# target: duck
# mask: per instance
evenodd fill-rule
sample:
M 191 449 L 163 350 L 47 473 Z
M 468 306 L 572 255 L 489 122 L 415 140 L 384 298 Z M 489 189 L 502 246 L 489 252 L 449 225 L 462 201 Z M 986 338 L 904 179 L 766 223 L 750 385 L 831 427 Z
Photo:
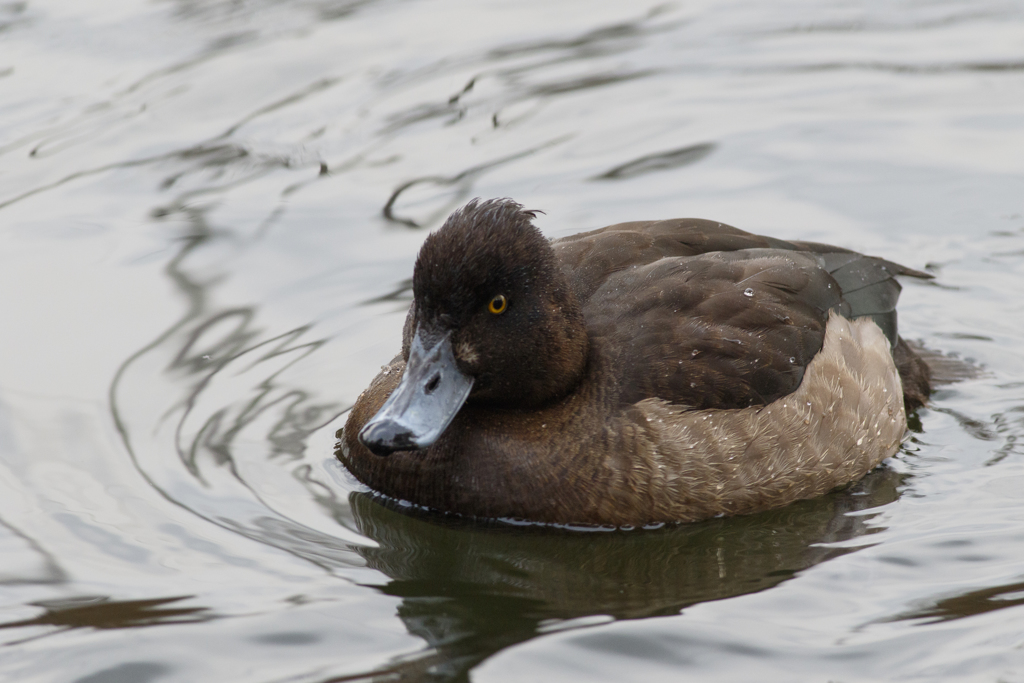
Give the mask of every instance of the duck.
M 401 351 L 356 400 L 338 437 L 336 455 L 352 475 L 373 492 L 395 502 L 471 518 L 575 527 L 638 528 L 755 513 L 822 495 L 856 481 L 898 451 L 907 431 L 907 413 L 923 406 L 930 392 L 929 366 L 897 332 L 896 304 L 901 288 L 896 276 L 929 279 L 930 274 L 832 245 L 764 237 L 718 222 L 695 218 L 627 222 L 549 241 L 534 224 L 537 213 L 508 198 L 477 199 L 456 210 L 422 244 L 412 272 L 412 301 L 403 327 Z

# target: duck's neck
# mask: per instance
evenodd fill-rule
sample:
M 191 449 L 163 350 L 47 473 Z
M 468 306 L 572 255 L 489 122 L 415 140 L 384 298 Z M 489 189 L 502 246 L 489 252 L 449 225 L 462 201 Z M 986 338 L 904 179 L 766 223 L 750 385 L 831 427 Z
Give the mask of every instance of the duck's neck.
M 539 354 L 537 367 L 533 369 L 539 389 L 534 398 L 534 405 L 547 403 L 561 398 L 575 389 L 582 379 L 586 367 L 590 343 L 582 310 L 576 298 L 560 270 L 553 275 L 558 285 L 552 289 L 543 331 L 545 338 L 541 347 L 548 352 Z

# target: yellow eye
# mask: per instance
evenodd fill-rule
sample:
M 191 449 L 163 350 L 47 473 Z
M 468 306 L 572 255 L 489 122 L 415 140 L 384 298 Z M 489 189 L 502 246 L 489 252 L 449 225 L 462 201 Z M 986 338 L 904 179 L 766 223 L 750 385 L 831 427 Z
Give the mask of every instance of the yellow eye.
M 494 314 L 501 314 L 506 310 L 508 303 L 506 297 L 502 295 L 497 295 L 488 303 L 488 310 Z

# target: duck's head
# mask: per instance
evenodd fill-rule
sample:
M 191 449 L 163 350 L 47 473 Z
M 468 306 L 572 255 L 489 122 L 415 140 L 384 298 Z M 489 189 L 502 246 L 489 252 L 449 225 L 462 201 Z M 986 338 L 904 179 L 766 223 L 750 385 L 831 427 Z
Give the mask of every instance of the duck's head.
M 533 409 L 567 394 L 580 381 L 586 361 L 588 342 L 581 310 L 548 242 L 532 223 L 535 213 L 506 198 L 484 201 L 474 200 L 450 216 L 442 227 L 425 240 L 414 267 L 413 286 L 414 300 L 405 324 L 402 349 L 406 364 L 402 380 L 381 409 L 360 431 L 359 440 L 375 454 L 426 448 L 438 439 L 465 403 L 504 408 Z

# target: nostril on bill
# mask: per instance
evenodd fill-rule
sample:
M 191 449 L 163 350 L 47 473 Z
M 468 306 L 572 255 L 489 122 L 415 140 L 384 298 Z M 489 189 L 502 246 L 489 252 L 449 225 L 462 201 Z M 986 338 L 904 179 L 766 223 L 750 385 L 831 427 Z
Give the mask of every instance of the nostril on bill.
M 441 378 L 440 373 L 433 376 L 426 384 L 424 388 L 425 393 L 429 395 L 436 389 L 439 383 Z

